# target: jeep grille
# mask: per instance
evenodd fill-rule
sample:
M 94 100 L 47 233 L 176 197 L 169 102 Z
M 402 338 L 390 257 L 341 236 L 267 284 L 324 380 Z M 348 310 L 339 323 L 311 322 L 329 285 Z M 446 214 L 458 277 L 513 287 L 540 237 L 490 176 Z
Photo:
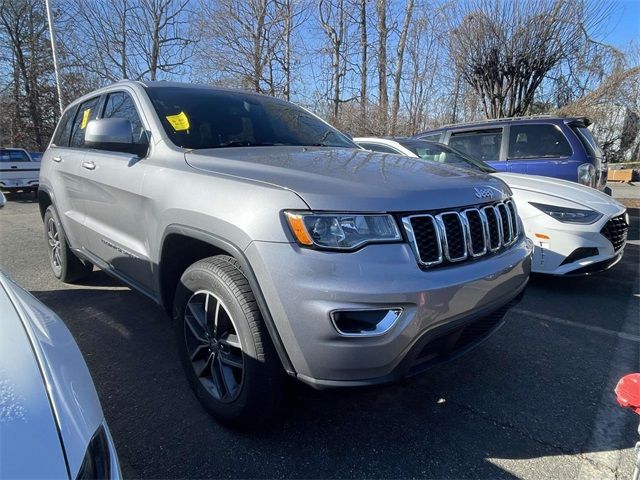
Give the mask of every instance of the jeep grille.
M 403 217 L 403 224 L 419 264 L 423 267 L 430 267 L 465 261 L 481 257 L 489 253 L 501 251 L 514 244 L 520 234 L 518 218 L 515 206 L 512 199 L 490 205 L 435 213 L 414 214 Z

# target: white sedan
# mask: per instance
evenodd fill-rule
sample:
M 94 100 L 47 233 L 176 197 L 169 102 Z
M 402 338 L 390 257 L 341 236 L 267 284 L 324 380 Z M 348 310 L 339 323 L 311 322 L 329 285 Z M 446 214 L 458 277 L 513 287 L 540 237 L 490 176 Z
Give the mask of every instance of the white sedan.
M 122 478 L 115 450 L 89 371 L 73 338 L 60 318 L 0 271 L 0 385 L 0 479 L 32 478 L 111 479 Z
M 405 138 L 386 139 L 373 137 L 363 137 L 353 139 L 361 147 L 375 152 L 392 153 L 448 164 L 460 168 L 471 168 L 499 177 L 510 187 L 527 236 L 533 241 L 535 246 L 532 263 L 532 272 L 556 275 L 571 275 L 588 274 L 607 269 L 616 264 L 622 257 L 627 237 L 629 218 L 624 206 L 607 195 L 596 190 L 579 184 L 547 177 L 496 172 L 492 167 L 445 145 L 434 142 Z

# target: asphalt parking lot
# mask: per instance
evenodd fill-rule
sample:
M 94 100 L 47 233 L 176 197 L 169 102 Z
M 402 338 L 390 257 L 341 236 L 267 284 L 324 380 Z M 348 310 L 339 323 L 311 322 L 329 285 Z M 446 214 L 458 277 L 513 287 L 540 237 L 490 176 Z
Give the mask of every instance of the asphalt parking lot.
M 640 370 L 639 285 L 638 265 L 640 260 L 639 209 L 632 210 L 632 229 L 623 261 L 609 271 L 592 277 L 563 279 L 533 278 L 522 303 L 509 313 L 507 325 L 471 354 L 435 368 L 417 379 L 370 390 L 316 392 L 306 388 L 294 388 L 286 418 L 267 432 L 237 433 L 219 426 L 200 407 L 184 379 L 167 316 L 150 301 L 97 271 L 82 285 L 60 284 L 50 272 L 37 205 L 31 195 L 9 195 L 7 204 L 0 212 L 0 266 L 64 319 L 80 347 L 93 376 L 117 448 L 125 477 L 166 478 L 352 478 L 356 477 L 489 478 L 630 478 L 638 417 L 616 406 L 612 388 L 623 374 Z

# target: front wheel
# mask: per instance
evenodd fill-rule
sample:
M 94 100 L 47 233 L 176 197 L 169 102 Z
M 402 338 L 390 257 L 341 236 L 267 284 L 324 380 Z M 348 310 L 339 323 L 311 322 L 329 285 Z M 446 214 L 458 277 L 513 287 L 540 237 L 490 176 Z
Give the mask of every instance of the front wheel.
M 265 326 L 249 284 L 236 261 L 228 256 L 215 256 L 198 261 L 189 267 L 183 274 L 177 288 L 174 303 L 175 333 L 182 362 L 191 386 L 200 402 L 221 422 L 233 427 L 251 427 L 267 423 L 275 417 L 279 410 L 284 390 L 284 376 L 280 362 Z
M 47 208 L 44 216 L 45 238 L 49 256 L 50 265 L 56 278 L 67 283 L 71 283 L 81 279 L 90 274 L 93 268 L 93 264 L 80 260 L 71 250 L 54 207 L 52 205 Z

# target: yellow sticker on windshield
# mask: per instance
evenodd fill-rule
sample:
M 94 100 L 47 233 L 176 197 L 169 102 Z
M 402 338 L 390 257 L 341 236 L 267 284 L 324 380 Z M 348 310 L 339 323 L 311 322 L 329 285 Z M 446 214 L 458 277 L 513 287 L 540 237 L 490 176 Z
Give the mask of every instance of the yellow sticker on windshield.
M 91 109 L 88 109 L 84 110 L 82 119 L 80 129 L 83 130 L 85 129 L 89 120 L 90 112 L 91 114 Z
M 188 117 L 185 113 L 181 111 L 180 113 L 173 115 L 168 115 L 165 117 L 171 125 L 175 131 L 182 131 L 189 130 L 190 126 Z

